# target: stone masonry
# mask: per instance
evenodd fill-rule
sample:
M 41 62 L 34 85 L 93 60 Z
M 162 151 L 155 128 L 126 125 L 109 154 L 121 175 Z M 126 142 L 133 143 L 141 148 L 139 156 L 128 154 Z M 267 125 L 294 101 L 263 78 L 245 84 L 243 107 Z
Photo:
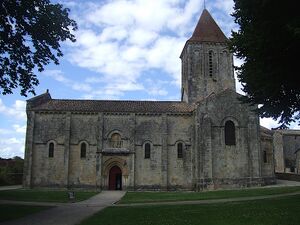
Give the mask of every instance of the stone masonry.
M 27 128 L 25 154 L 25 166 L 24 187 L 90 188 L 105 189 L 148 190 L 198 190 L 266 185 L 275 182 L 273 158 L 273 137 L 269 130 L 260 127 L 258 117 L 253 111 L 256 107 L 243 104 L 239 101 L 239 95 L 235 91 L 235 83 L 233 73 L 233 58 L 226 45 L 227 39 L 207 10 L 204 10 L 192 36 L 186 43 L 181 54 L 182 64 L 182 101 L 120 101 L 98 100 L 66 100 L 52 99 L 49 91 L 27 101 Z

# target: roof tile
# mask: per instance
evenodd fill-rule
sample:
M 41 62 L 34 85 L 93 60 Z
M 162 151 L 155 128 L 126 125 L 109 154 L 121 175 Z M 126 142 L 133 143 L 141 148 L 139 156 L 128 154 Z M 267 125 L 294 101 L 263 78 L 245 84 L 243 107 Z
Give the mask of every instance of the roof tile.
M 83 112 L 109 112 L 148 113 L 188 113 L 194 111 L 194 105 L 183 102 L 175 101 L 125 101 L 103 100 L 64 100 L 52 99 L 47 102 L 32 108 L 32 110 L 37 111 L 60 111 Z
M 190 42 L 227 42 L 228 40 L 220 28 L 210 14 L 205 8 L 203 11 L 196 27 L 191 38 L 187 41 Z

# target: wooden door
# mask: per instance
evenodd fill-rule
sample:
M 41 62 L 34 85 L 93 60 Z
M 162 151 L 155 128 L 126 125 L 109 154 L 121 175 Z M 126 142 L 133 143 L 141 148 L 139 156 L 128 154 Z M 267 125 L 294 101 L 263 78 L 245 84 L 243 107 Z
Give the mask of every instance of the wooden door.
M 122 190 L 122 173 L 121 169 L 117 166 L 113 166 L 110 170 L 109 175 L 109 190 Z

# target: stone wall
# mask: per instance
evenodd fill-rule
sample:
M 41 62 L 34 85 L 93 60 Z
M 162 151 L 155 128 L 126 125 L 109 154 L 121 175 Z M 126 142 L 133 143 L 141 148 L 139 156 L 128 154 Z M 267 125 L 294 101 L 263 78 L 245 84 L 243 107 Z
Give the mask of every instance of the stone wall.
M 233 91 L 227 90 L 219 94 L 213 95 L 209 97 L 198 106 L 197 114 L 200 128 L 196 150 L 199 162 L 197 165 L 199 168 L 198 173 L 200 189 L 205 188 L 218 188 L 235 187 L 254 185 L 260 185 L 264 184 L 264 177 L 267 179 L 274 177 L 272 174 L 272 168 L 264 168 L 264 174 L 262 174 L 262 159 L 260 141 L 260 132 L 258 116 L 253 112 L 251 107 L 247 107 L 239 102 L 238 95 Z M 236 145 L 225 145 L 225 140 L 224 125 L 227 120 L 231 120 L 235 125 Z
M 275 170 L 274 163 L 274 156 L 273 137 L 273 132 L 265 128 L 261 127 L 260 138 L 261 144 L 262 160 L 261 158 L 262 168 L 262 176 L 265 177 L 274 177 Z
M 299 170 L 299 156 L 297 159 L 297 153 L 299 152 L 300 148 L 300 131 L 298 130 L 276 130 L 274 134 L 274 143 L 275 165 L 275 171 L 279 173 L 286 173 L 284 172 L 293 173 L 297 173 Z
M 168 186 L 170 190 L 183 189 L 192 189 L 192 182 L 193 178 L 192 175 L 193 165 L 192 158 L 193 148 L 192 144 L 194 140 L 194 128 L 193 124 L 194 118 L 193 116 L 176 116 L 169 115 L 167 119 L 168 129 Z M 178 143 L 183 143 L 183 157 L 179 159 L 177 153 Z
M 191 103 L 199 101 L 201 99 L 206 97 L 212 93 L 218 93 L 228 88 L 234 90 L 235 90 L 235 84 L 233 70 L 233 57 L 228 48 L 225 44 L 217 43 L 188 43 L 184 49 L 181 56 L 182 62 L 182 99 L 183 101 Z M 209 52 L 212 52 L 212 72 L 210 75 L 209 64 Z
M 285 164 L 286 172 L 291 172 L 295 173 L 297 168 L 297 164 L 296 153 L 300 148 L 300 132 L 297 134 L 293 134 L 285 133 L 283 136 L 283 147 Z
M 281 173 L 285 172 L 284 154 L 283 149 L 283 138 L 281 133 L 277 131 L 275 131 L 273 135 L 273 142 L 274 150 L 275 168 L 275 172 Z
M 191 145 L 193 134 L 193 115 L 183 115 L 151 114 L 147 115 L 125 114 L 94 114 L 78 113 L 74 114 L 68 113 L 36 113 L 34 124 L 34 136 L 32 152 L 32 186 L 85 187 L 93 187 L 108 188 L 108 173 L 114 161 L 118 162 L 121 169 L 127 172 L 123 179 L 123 187 L 127 189 L 191 189 L 192 185 L 191 171 L 192 167 L 191 159 L 192 149 Z M 105 154 L 102 150 L 110 148 L 110 139 L 113 132 L 121 135 L 122 148 L 130 151 L 125 154 Z M 144 143 L 151 143 L 151 159 L 145 159 Z M 177 146 L 179 142 L 183 143 L 183 158 L 177 159 Z M 86 157 L 81 158 L 80 154 L 82 142 L 86 144 L 87 148 Z M 54 157 L 49 159 L 49 143 L 54 143 Z
M 36 114 L 35 119 L 35 126 L 33 134 L 33 141 L 34 143 L 32 151 L 32 182 L 31 180 L 33 186 L 56 186 L 63 187 L 67 185 L 67 177 L 65 172 L 68 162 L 68 158 L 66 158 L 65 145 L 66 116 L 66 114 L 42 114 Z M 49 158 L 49 154 L 48 149 L 50 143 L 54 143 L 54 154 L 53 158 Z

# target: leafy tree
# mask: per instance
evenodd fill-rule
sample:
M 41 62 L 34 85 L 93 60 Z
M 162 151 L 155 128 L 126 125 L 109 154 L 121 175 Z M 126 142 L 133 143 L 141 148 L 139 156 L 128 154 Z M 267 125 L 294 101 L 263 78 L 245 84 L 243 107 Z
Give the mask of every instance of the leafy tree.
M 4 185 L 8 185 L 21 184 L 22 182 L 23 171 L 24 161 L 23 159 L 17 156 L 11 159 L 4 159 L 0 158 L 0 186 Z
M 40 72 L 44 70 L 44 66 L 52 62 L 59 64 L 58 58 L 63 56 L 60 46 L 60 42 L 66 40 L 75 41 L 75 36 L 71 33 L 77 29 L 77 25 L 75 21 L 69 18 L 69 9 L 64 7 L 60 4 L 51 4 L 49 0 L 1 0 L 0 7 L 0 93 L 4 95 L 13 93 L 13 90 L 19 87 L 21 95 L 25 96 L 29 93 L 35 94 L 34 87 L 39 84 L 36 74 L 36 69 Z
M 278 128 L 286 128 L 290 123 L 300 119 L 300 94 L 299 71 L 300 29 L 300 22 L 299 9 L 296 1 L 290 1 L 286 2 L 270 0 L 234 0 L 235 3 L 233 16 L 240 27 L 237 32 L 232 32 L 232 37 L 230 41 L 230 47 L 237 57 L 244 60 L 243 64 L 237 68 L 238 79 L 243 83 L 243 91 L 247 94 L 243 99 L 246 103 L 261 104 L 258 111 L 262 117 L 271 117 L 274 119 L 279 119 L 281 126 Z

